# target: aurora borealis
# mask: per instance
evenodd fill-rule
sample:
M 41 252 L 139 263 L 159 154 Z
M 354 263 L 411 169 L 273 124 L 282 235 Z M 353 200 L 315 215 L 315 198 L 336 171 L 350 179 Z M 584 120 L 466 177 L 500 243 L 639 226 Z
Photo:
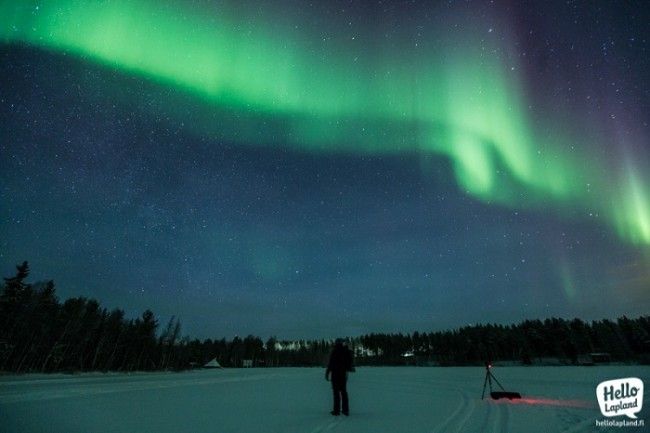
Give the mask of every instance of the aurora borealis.
M 332 334 L 416 326 L 427 327 L 548 314 L 589 315 L 627 312 L 629 308 L 648 312 L 650 281 L 650 154 L 648 142 L 647 6 L 470 2 L 410 3 L 321 2 L 161 2 L 101 1 L 0 2 L 0 35 L 3 45 L 2 118 L 3 270 L 30 256 L 64 288 L 98 285 L 90 294 L 120 304 L 121 296 L 131 306 L 158 304 L 165 314 L 180 314 L 194 333 L 205 332 L 194 315 L 224 314 L 209 324 L 217 332 L 244 332 L 251 311 L 263 311 L 269 322 L 254 329 L 257 333 Z M 303 323 L 320 314 L 340 317 L 342 329 L 328 329 Z M 65 266 L 89 269 L 84 279 L 68 277 L 61 269 L 61 257 L 70 257 Z M 126 278 L 136 256 L 144 272 L 133 281 Z M 342 313 L 335 305 L 352 296 Z M 117 295 L 109 289 L 115 281 L 121 285 Z M 23 181 L 42 182 L 36 190 Z M 47 222 L 32 215 L 54 215 Z

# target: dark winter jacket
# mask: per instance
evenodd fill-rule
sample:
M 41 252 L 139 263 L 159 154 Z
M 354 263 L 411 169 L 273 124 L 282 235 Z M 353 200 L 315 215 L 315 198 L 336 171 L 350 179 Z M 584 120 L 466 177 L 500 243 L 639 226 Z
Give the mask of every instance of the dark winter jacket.
M 352 358 L 352 352 L 346 347 L 341 344 L 336 344 L 333 349 L 330 356 L 327 368 L 327 375 L 332 374 L 332 378 L 345 378 L 347 371 L 353 371 Z

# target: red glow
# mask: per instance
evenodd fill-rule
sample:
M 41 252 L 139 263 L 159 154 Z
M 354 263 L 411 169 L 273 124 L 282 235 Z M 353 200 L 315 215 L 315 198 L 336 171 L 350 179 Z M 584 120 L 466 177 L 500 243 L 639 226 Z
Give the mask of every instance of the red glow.
M 511 400 L 503 399 L 493 402 L 501 404 L 520 404 L 524 405 L 547 406 L 553 406 L 577 408 L 595 408 L 594 404 L 590 402 L 582 400 L 572 400 L 552 399 L 540 397 L 523 397 L 525 398 Z

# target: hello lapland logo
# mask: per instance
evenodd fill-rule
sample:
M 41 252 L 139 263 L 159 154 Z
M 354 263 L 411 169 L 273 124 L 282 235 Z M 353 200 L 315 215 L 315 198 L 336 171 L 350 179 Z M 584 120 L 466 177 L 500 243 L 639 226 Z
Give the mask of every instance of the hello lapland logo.
M 632 419 L 638 418 L 635 414 L 642 410 L 644 386 L 642 379 L 631 377 L 601 382 L 597 387 L 596 393 L 602 415 L 608 417 L 612 417 L 624 415 Z

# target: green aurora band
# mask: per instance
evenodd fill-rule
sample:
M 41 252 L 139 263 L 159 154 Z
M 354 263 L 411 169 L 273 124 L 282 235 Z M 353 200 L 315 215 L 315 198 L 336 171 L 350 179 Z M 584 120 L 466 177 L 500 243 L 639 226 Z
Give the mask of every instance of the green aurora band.
M 208 134 L 245 145 L 285 146 L 303 152 L 381 155 L 401 154 L 440 155 L 450 159 L 457 181 L 463 191 L 484 202 L 515 208 L 549 208 L 568 217 L 594 215 L 604 218 L 622 239 L 645 248 L 650 244 L 650 205 L 647 173 L 629 161 L 613 169 L 590 156 L 586 149 L 576 146 L 578 133 L 567 128 L 533 126 L 517 61 L 507 57 L 509 47 L 503 42 L 487 42 L 472 34 L 441 32 L 436 45 L 407 50 L 378 45 L 373 34 L 360 34 L 358 39 L 344 42 L 336 23 L 318 30 L 336 35 L 328 40 L 312 29 L 304 30 L 269 10 L 247 16 L 225 5 L 205 16 L 183 4 L 137 1 L 92 1 L 0 2 L 0 36 L 5 44 L 23 44 L 74 55 L 184 91 L 211 108 L 212 114 L 199 114 L 191 121 L 197 133 Z M 580 132 L 580 141 L 602 146 L 602 139 Z M 503 56 L 485 55 L 486 51 L 501 49 Z

